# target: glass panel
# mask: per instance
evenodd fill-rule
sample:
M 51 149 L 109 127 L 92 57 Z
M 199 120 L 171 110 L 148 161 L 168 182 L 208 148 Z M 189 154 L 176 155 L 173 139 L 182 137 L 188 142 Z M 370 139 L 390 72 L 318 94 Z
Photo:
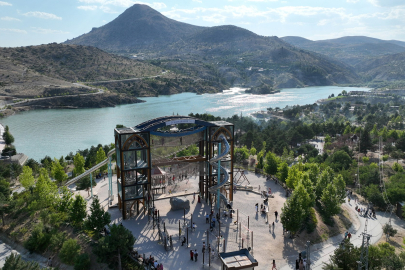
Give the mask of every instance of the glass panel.
M 143 174 L 142 175 L 142 170 L 140 171 L 132 170 L 134 171 L 125 171 L 125 186 L 137 184 L 143 184 L 147 183 L 147 176 Z
M 117 182 L 118 189 L 118 193 L 122 199 L 122 190 L 121 179 L 118 179 Z
M 133 199 L 138 198 L 143 198 L 144 192 L 142 184 L 137 186 L 125 187 L 125 200 Z
M 147 151 L 145 150 L 133 150 L 129 151 L 124 151 L 123 155 L 124 161 L 124 169 L 127 170 L 139 168 L 144 168 L 148 167 L 147 156 Z

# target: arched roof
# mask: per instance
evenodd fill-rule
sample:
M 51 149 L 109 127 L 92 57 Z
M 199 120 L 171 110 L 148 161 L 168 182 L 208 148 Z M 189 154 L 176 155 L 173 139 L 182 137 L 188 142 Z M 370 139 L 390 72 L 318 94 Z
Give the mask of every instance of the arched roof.
M 195 118 L 187 116 L 182 116 L 166 116 L 153 119 L 142 123 L 133 128 L 140 131 L 149 131 L 151 134 L 156 135 L 170 137 L 177 137 L 189 135 L 203 131 L 210 126 L 218 126 L 213 123 L 205 121 Z M 174 132 L 161 132 L 157 130 L 160 128 L 166 126 L 174 125 L 177 124 L 196 124 L 192 128 L 185 129 Z

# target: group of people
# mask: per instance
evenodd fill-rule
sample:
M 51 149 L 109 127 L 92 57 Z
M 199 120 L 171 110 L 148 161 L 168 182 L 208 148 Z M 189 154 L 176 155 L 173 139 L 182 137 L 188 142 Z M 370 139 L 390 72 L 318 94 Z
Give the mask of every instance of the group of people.
M 193 251 L 191 248 L 190 252 L 190 256 L 191 260 L 197 262 L 198 257 L 198 253 L 196 249 Z
M 163 264 L 157 262 L 151 254 L 150 257 L 143 260 L 141 256 L 139 256 L 140 261 L 146 266 L 152 269 L 159 270 L 163 270 Z
M 376 215 L 374 208 L 367 209 L 362 207 L 360 207 L 356 205 L 355 208 L 355 209 L 358 213 L 361 216 L 365 217 L 369 216 L 370 218 L 373 217 L 374 217 L 375 219 Z

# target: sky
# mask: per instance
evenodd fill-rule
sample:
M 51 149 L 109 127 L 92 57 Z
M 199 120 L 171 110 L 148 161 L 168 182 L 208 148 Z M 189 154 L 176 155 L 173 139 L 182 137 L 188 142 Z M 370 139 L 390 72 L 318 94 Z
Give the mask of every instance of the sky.
M 12 47 L 45 44 L 55 42 L 60 43 L 88 32 L 94 27 L 99 27 L 113 20 L 127 8 L 137 3 L 148 5 L 170 18 L 183 22 L 201 26 L 235 25 L 249 30 L 264 36 L 299 36 L 313 40 L 318 40 L 360 35 L 388 40 L 392 39 L 405 41 L 405 0 L 161 0 L 140 2 L 131 0 L 0 0 L 0 47 Z

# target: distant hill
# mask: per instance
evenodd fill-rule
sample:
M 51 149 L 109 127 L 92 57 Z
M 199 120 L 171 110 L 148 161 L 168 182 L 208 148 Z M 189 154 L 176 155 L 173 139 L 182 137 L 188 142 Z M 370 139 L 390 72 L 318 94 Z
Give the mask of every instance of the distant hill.
M 69 45 L 52 43 L 46 45 L 11 48 L 0 48 L 0 95 L 29 98 L 30 97 L 55 96 L 83 94 L 96 91 L 94 88 L 84 87 L 76 81 L 88 84 L 100 85 L 113 92 L 117 92 L 134 97 L 145 96 L 154 96 L 162 94 L 172 94 L 187 91 L 199 93 L 212 92 L 218 92 L 228 86 L 216 81 L 209 81 L 196 77 L 178 74 L 171 72 L 162 72 L 162 68 L 151 64 L 145 61 L 140 61 L 117 55 L 111 54 L 94 47 L 78 45 Z M 112 98 L 118 102 L 122 102 L 121 98 Z M 133 102 L 133 98 L 127 98 L 128 102 Z M 78 102 L 77 107 L 85 103 Z
M 302 87 L 308 85 L 329 85 L 341 83 L 352 83 L 358 80 L 357 76 L 352 69 L 337 61 L 313 53 L 301 51 L 276 37 L 264 37 L 242 28 L 230 25 L 211 27 L 199 27 L 175 21 L 164 16 L 146 5 L 135 4 L 111 22 L 86 34 L 66 42 L 70 44 L 80 44 L 98 47 L 109 52 L 119 53 L 128 56 L 135 53 L 141 53 L 147 59 L 153 59 L 152 63 L 159 66 L 163 69 L 168 69 L 184 76 L 190 76 L 222 85 L 238 85 L 252 87 L 264 84 L 274 88 L 291 87 Z
M 114 20 L 99 28 L 94 28 L 89 32 L 71 40 L 64 42 L 67 44 L 72 44 L 85 45 L 97 47 L 110 52 L 125 52 L 130 51 L 134 52 L 142 50 L 154 50 L 165 47 L 168 44 L 179 40 L 186 36 L 196 33 L 205 28 L 180 22 L 167 18 L 160 13 L 146 5 L 136 4 L 126 10 Z
M 398 53 L 405 52 L 405 42 L 399 41 L 389 41 L 373 38 L 362 36 L 350 36 L 334 39 L 314 41 L 301 38 L 302 37 L 283 37 L 282 39 L 290 44 L 303 49 L 316 52 L 341 61 L 349 65 L 354 66 L 365 59 L 371 59 L 379 56 Z
M 394 81 L 405 80 L 405 53 L 400 53 L 398 54 L 388 55 L 369 60 L 365 60 L 359 63 L 355 68 L 371 81 Z

